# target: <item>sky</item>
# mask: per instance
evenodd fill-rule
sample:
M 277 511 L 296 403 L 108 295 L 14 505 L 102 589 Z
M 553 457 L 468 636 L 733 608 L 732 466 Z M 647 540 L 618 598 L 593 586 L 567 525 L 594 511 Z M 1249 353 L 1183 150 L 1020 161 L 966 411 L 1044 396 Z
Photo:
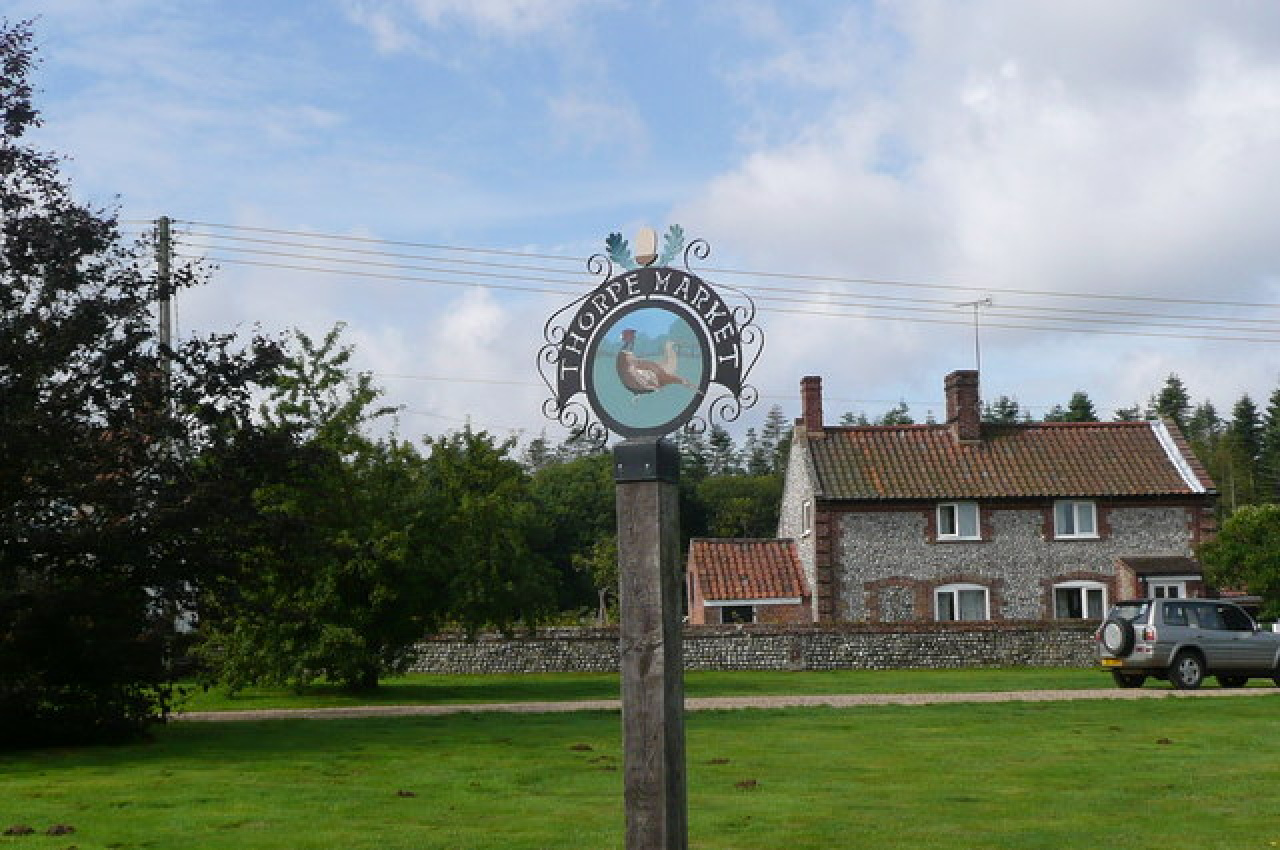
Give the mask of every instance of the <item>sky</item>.
M 770 405 L 796 417 L 801 376 L 823 376 L 828 421 L 848 411 L 876 417 L 903 400 L 918 420 L 944 414 L 943 376 L 981 362 L 983 398 L 1013 397 L 1036 417 L 1084 389 L 1105 419 L 1117 408 L 1144 405 L 1172 373 L 1225 416 L 1245 392 L 1263 407 L 1280 380 L 1280 5 L 1264 0 L 897 0 L 888 3 L 817 0 L 183 0 L 6 0 L 9 21 L 33 17 L 41 63 L 34 77 L 44 124 L 32 141 L 62 154 L 77 198 L 116 211 L 130 234 L 162 214 L 174 218 L 179 258 L 204 257 L 213 267 L 210 283 L 178 298 L 178 334 L 299 328 L 317 337 L 341 321 L 357 368 L 370 371 L 395 406 L 399 435 L 414 440 L 470 426 L 502 436 L 563 438 L 567 431 L 541 413 L 548 393 L 535 363 L 548 317 L 600 281 L 586 267 L 609 233 L 678 224 L 712 249 L 693 269 L 710 282 L 743 288 L 756 299 L 766 348 L 751 378 L 761 400 L 732 427 L 759 428 Z

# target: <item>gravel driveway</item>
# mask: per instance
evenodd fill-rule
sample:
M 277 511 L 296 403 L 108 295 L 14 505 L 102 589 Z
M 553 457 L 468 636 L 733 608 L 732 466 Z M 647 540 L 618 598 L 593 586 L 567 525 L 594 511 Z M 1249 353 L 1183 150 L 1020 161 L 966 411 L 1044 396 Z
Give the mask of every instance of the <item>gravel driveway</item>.
M 821 707 L 844 708 L 883 705 L 923 705 L 947 703 L 1035 702 L 1081 700 L 1119 700 L 1185 698 L 1230 698 L 1266 696 L 1280 693 L 1279 688 L 1247 688 L 1186 691 L 1167 689 L 1132 689 L 1107 688 L 1082 690 L 1050 690 L 1002 692 L 800 696 L 718 697 L 688 698 L 685 704 L 688 711 L 792 707 Z M 402 705 L 299 709 L 264 709 L 260 710 L 180 713 L 173 716 L 176 721 L 217 722 L 297 718 L 313 719 L 406 716 L 428 716 L 464 713 L 554 713 L 578 711 L 620 711 L 620 700 L 613 699 L 560 702 L 535 702 L 435 705 Z

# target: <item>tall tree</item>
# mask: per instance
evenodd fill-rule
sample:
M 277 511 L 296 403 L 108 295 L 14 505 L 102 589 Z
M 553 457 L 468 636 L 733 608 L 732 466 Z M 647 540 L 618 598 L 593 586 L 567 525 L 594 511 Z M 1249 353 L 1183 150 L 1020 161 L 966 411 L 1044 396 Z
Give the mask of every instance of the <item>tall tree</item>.
M 152 307 L 160 296 L 202 281 L 198 269 L 179 267 L 164 281 L 153 274 L 141 249 L 123 245 L 114 214 L 78 204 L 58 170 L 59 158 L 28 145 L 23 137 L 39 123 L 29 78 L 34 62 L 30 25 L 0 23 L 0 672 L 0 746 L 63 743 L 130 737 L 169 711 L 175 611 L 190 609 L 194 588 L 218 565 L 202 534 L 208 510 L 224 502 L 229 483 L 201 475 L 201 464 L 227 450 L 248 423 L 254 382 L 268 375 L 277 358 L 272 344 L 259 338 L 242 351 L 230 336 L 187 340 L 174 351 L 161 350 L 154 339 Z
M 1260 501 L 1275 502 L 1280 500 L 1280 387 L 1272 392 L 1262 422 L 1262 429 L 1260 435 L 1260 455 L 1257 469 Z
M 1188 417 L 1192 408 L 1190 397 L 1181 379 L 1174 373 L 1170 373 L 1160 391 L 1150 399 L 1147 410 L 1147 418 L 1166 417 L 1174 421 L 1185 432 Z
M 419 527 L 431 561 L 442 566 L 441 574 L 452 617 L 473 635 L 483 628 L 495 628 L 510 634 L 520 623 L 530 628 L 554 608 L 554 575 L 535 547 L 540 520 L 531 496 L 529 476 L 510 454 L 515 441 L 496 442 L 490 435 L 469 429 L 428 442 L 430 450 L 426 465 L 429 500 L 425 514 L 431 521 Z
M 761 446 L 769 460 L 771 473 L 780 474 L 785 470 L 790 447 L 791 429 L 780 405 L 772 405 L 768 411 L 761 432 Z
M 730 475 L 740 472 L 739 454 L 731 434 L 721 425 L 717 423 L 711 426 L 708 439 L 708 471 L 711 476 Z
M 1263 424 L 1255 403 L 1246 393 L 1232 407 L 1232 416 L 1222 440 L 1225 453 L 1225 481 L 1219 480 L 1220 487 L 1225 484 L 1229 508 L 1234 510 L 1237 505 L 1254 503 L 1257 499 L 1255 469 L 1261 453 L 1261 443 Z
M 237 539 L 236 570 L 206 588 L 203 656 L 220 680 L 235 688 L 259 681 L 300 686 L 321 677 L 353 689 L 373 689 L 382 675 L 405 670 L 412 659 L 412 646 L 443 617 L 445 605 L 437 562 L 429 557 L 428 485 L 424 460 L 412 446 L 393 440 L 373 440 L 365 433 L 370 424 L 393 410 L 376 404 L 380 393 L 367 373 L 350 373 L 351 348 L 340 345 L 341 324 L 318 343 L 295 330 L 294 351 L 262 411 L 278 451 L 259 467 L 250 517 L 235 513 L 224 536 Z
M 596 543 L 614 532 L 616 525 L 613 465 L 610 455 L 597 454 L 543 467 L 533 475 L 530 484 L 530 495 L 538 517 L 536 550 L 556 575 L 556 607 L 562 611 L 581 609 L 599 603 L 598 571 L 584 567 L 597 553 L 593 551 Z

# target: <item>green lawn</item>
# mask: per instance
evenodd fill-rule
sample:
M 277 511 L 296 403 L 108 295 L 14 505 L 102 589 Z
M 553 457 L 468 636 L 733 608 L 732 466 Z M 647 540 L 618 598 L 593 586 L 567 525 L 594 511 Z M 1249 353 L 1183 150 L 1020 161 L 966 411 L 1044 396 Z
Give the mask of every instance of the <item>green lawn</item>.
M 390 678 L 375 692 L 359 695 L 345 694 L 335 686 L 317 685 L 295 694 L 283 689 L 252 688 L 230 697 L 222 690 L 193 690 L 183 708 L 193 711 L 341 706 L 368 704 L 440 704 L 607 699 L 619 697 L 619 676 L 612 674 L 423 675 Z M 1081 689 L 1113 686 L 1109 675 L 1097 669 L 1059 668 L 975 669 L 960 670 L 785 672 L 690 672 L 686 674 L 686 694 L 691 697 L 772 695 L 823 695 L 836 694 L 1007 691 L 1042 689 Z M 1168 688 L 1167 683 L 1152 681 L 1148 688 Z M 1266 680 L 1254 680 L 1256 685 L 1271 684 Z
M 1280 696 L 1242 699 L 1107 701 L 700 712 L 687 716 L 691 848 L 698 850 L 796 850 L 863 847 L 956 848 L 1268 848 L 1280 845 L 1280 748 L 1275 735 Z M 37 835 L 0 838 L 0 848 L 144 848 L 295 850 L 314 848 L 525 850 L 621 848 L 622 824 L 619 717 L 615 711 L 556 715 L 491 715 L 171 725 L 144 745 L 0 754 L 0 827 L 29 823 Z M 54 823 L 72 824 L 76 834 L 53 839 L 41 833 Z

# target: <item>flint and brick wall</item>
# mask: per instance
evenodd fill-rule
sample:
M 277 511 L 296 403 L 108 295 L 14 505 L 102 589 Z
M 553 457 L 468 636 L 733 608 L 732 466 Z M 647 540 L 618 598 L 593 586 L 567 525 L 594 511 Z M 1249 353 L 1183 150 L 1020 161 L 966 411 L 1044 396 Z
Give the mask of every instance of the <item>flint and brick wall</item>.
M 685 628 L 683 647 L 686 670 L 808 670 L 997 667 L 1087 667 L 1096 663 L 1093 633 L 1097 624 L 1085 621 L 1059 622 L 845 624 L 779 627 L 760 624 Z M 535 636 L 509 639 L 489 634 L 471 642 L 460 636 L 440 636 L 420 643 L 414 672 L 457 673 L 617 672 L 619 665 L 617 629 L 550 629 Z

